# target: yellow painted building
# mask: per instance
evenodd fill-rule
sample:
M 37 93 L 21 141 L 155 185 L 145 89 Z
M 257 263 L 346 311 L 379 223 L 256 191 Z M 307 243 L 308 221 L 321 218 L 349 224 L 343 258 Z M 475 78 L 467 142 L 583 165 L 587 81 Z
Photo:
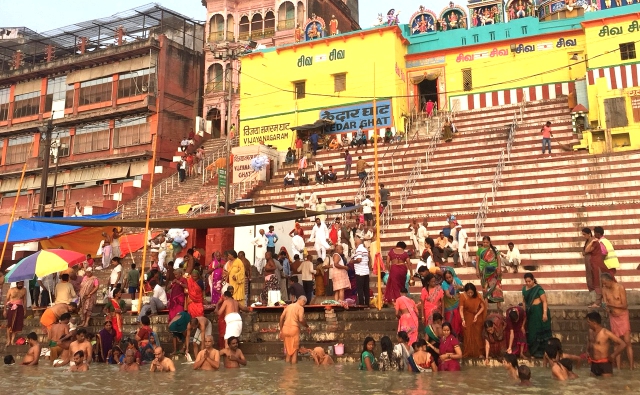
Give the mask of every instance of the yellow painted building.
M 586 62 L 589 68 L 587 75 L 589 104 L 588 108 L 592 129 L 584 134 L 584 144 L 594 153 L 631 150 L 640 148 L 640 65 L 636 47 L 640 39 L 640 24 L 637 12 L 613 16 L 608 18 L 585 20 L 582 24 L 587 42 Z
M 336 123 L 327 129 L 327 133 L 351 137 L 359 128 L 370 134 L 373 128 L 373 97 L 377 98 L 377 118 L 380 135 L 388 126 L 395 131 L 404 131 L 404 120 L 403 115 L 407 114 L 405 58 L 408 41 L 403 37 L 401 27 L 392 26 L 366 30 L 254 52 L 242 58 L 241 91 L 241 123 L 239 133 L 241 146 L 262 143 L 273 146 L 282 151 L 294 145 L 296 133 L 289 128 L 303 125 L 312 124 L 322 118 L 329 119 Z

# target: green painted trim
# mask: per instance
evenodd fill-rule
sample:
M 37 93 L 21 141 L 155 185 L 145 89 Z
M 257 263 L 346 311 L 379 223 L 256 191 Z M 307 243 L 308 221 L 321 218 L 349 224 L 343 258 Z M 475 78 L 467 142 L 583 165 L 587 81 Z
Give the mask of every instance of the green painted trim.
M 555 84 L 568 83 L 575 82 L 575 80 L 566 80 L 568 81 L 549 82 L 549 83 L 534 85 L 522 86 L 518 87 L 514 87 L 502 89 L 486 91 L 478 92 L 471 92 L 466 94 L 449 96 L 449 98 L 453 98 L 467 96 L 475 94 L 479 94 L 495 92 L 506 91 L 514 89 L 523 89 L 532 87 L 548 85 Z
M 262 119 L 285 115 L 289 115 L 297 113 L 304 113 L 312 111 L 317 111 L 326 109 L 329 107 L 323 106 L 324 107 L 317 107 L 294 111 L 290 111 L 278 113 L 274 113 L 267 115 L 245 118 L 241 118 L 240 121 L 249 121 Z M 341 107 L 354 105 L 371 102 L 373 100 L 365 100 L 363 101 L 353 102 L 341 104 L 335 107 Z M 392 100 L 392 106 L 393 104 L 393 97 L 378 97 L 377 99 L 378 101 L 383 100 Z M 330 107 L 328 108 L 336 108 L 334 107 Z

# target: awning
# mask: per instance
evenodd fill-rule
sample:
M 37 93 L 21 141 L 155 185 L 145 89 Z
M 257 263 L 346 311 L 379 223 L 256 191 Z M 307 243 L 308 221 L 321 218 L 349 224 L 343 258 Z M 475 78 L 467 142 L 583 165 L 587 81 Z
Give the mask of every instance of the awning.
M 319 215 L 325 215 L 329 218 L 335 215 L 359 210 L 361 206 L 354 206 L 320 212 L 308 210 L 292 210 L 280 212 L 272 212 L 266 213 L 192 218 L 181 217 L 150 219 L 149 228 L 186 228 L 199 229 L 222 228 L 230 228 L 242 226 L 259 225 L 294 220 Z M 90 219 L 86 217 L 69 217 L 57 218 L 35 217 L 28 220 L 36 223 L 65 224 L 74 226 L 95 227 L 119 226 L 126 227 L 145 227 L 145 219 Z
M 147 161 L 140 161 L 136 162 L 132 162 L 130 165 L 130 169 L 129 173 L 131 177 L 135 176 L 149 174 L 149 162 Z
M 81 229 L 82 225 L 61 224 L 53 223 L 41 223 L 31 220 L 37 217 L 29 219 L 22 219 L 13 222 L 9 236 L 8 243 L 24 242 L 37 241 L 48 239 Z M 86 220 L 104 221 L 114 217 L 116 213 L 81 217 L 66 217 L 69 218 L 82 218 Z M 0 243 L 1 245 L 4 241 L 8 227 L 8 223 L 0 226 Z M 92 246 L 94 253 L 97 247 Z
M 292 127 L 289 129 L 296 131 L 307 131 L 317 129 L 322 129 L 335 123 L 334 121 L 327 119 L 320 119 L 313 123 L 314 124 L 309 124 Z

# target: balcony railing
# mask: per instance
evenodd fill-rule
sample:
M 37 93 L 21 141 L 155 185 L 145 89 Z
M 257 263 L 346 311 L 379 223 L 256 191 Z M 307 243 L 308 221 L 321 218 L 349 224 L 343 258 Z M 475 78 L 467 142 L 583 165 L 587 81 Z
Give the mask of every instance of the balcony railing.
M 250 32 L 240 32 L 238 36 L 238 40 L 245 41 L 250 39 Z
M 233 31 L 228 31 L 227 34 L 227 41 L 234 41 L 235 36 Z
M 214 81 L 207 83 L 205 89 L 205 94 L 213 92 L 217 92 L 222 91 L 224 90 L 224 86 L 222 81 L 216 82 L 218 81 Z
M 295 19 L 292 19 L 288 20 L 278 21 L 278 29 L 279 31 L 286 30 L 294 29 L 295 27 Z
M 224 41 L 224 32 L 213 32 L 211 33 L 210 33 L 208 38 L 208 42 L 213 42 Z

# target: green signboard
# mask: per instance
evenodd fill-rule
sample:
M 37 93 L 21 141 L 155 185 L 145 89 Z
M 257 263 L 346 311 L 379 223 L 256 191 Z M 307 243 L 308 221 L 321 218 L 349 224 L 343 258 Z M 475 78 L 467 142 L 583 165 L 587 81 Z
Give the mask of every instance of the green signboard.
M 221 187 L 226 187 L 227 176 L 226 175 L 226 170 L 224 169 L 218 169 L 218 186 Z

